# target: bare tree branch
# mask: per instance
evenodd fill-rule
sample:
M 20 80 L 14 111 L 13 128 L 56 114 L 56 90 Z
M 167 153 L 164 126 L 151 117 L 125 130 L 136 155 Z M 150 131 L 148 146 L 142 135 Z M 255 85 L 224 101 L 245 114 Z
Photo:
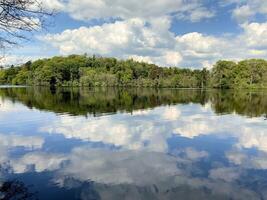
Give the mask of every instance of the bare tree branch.
M 53 15 L 54 11 L 50 11 L 43 6 L 41 0 L 0 0 L 0 49 L 8 47 L 14 45 L 18 44 L 21 40 L 25 40 L 29 39 L 27 35 L 32 32 L 45 28 L 47 20 L 49 16 Z

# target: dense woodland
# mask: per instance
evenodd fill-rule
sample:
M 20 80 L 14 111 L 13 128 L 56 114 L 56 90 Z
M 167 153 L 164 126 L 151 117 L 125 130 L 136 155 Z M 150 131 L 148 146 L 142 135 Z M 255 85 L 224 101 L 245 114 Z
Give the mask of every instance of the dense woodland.
M 93 87 L 117 86 L 126 87 L 146 87 L 169 88 L 259 88 L 267 88 L 267 61 L 258 59 L 245 60 L 237 63 L 230 61 L 218 61 L 210 71 L 205 69 L 199 70 L 184 69 L 173 67 L 159 67 L 155 65 L 142 62 L 137 62 L 133 60 L 118 60 L 114 58 L 92 57 L 85 55 L 73 55 L 66 57 L 55 57 L 48 59 L 43 59 L 32 62 L 30 61 L 20 66 L 5 68 L 0 68 L 0 84 L 26 85 L 45 86 L 70 86 Z

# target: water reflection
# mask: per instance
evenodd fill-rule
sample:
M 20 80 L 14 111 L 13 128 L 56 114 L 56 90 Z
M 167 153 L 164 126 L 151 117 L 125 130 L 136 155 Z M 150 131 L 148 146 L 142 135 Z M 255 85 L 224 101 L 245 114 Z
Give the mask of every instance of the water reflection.
M 178 199 L 246 199 L 267 199 L 267 125 L 265 120 L 267 100 L 264 91 L 251 92 L 184 90 L 122 90 L 116 89 L 100 90 L 93 90 L 69 89 L 57 90 L 53 93 L 47 88 L 9 88 L 0 90 L 0 187 L 0 199 L 13 199 L 8 197 L 12 185 L 19 186 L 17 191 L 34 191 L 35 196 L 30 195 L 23 199 L 29 199 L 35 197 L 39 199 Z
M 26 187 L 24 183 L 17 180 L 13 180 L 11 181 L 3 182 L 0 188 L 0 198 L 4 200 L 16 199 L 23 200 L 37 200 L 37 194 L 29 191 L 29 189 L 27 185 Z
M 197 103 L 203 105 L 210 102 L 214 112 L 220 114 L 234 113 L 251 117 L 255 117 L 267 115 L 267 94 L 266 90 L 254 91 L 248 91 L 244 90 L 240 91 L 225 90 L 227 91 L 213 90 L 207 90 L 209 91 L 187 89 L 181 90 L 164 89 L 160 90 L 152 89 L 129 89 L 107 88 L 84 89 L 78 88 L 74 88 L 70 89 L 66 88 L 53 90 L 44 87 L 40 88 L 35 88 L 29 87 L 27 88 L 5 88 L 0 90 L 0 96 L 5 99 L 8 99 L 12 101 L 18 101 L 30 108 L 35 108 L 41 110 L 45 110 L 60 113 L 68 113 L 74 115 L 88 115 L 86 114 L 100 115 L 122 111 L 131 112 L 138 110 L 152 108 L 162 105 Z
M 266 134 L 267 126 L 262 117 L 258 118 L 248 118 L 237 115 L 227 115 L 219 116 L 214 114 L 207 104 L 205 108 L 196 105 L 161 107 L 141 113 L 134 114 L 118 114 L 114 116 L 106 116 L 98 118 L 90 117 L 86 118 L 80 117 L 71 117 L 64 115 L 60 116 L 54 121 L 40 127 L 39 131 L 52 134 L 63 134 L 65 138 L 75 138 L 85 141 L 102 142 L 106 144 L 110 144 L 124 149 L 139 150 L 151 150 L 159 152 L 166 152 L 168 148 L 167 140 L 174 135 L 179 135 L 183 137 L 192 139 L 202 135 L 215 135 L 218 137 L 234 137 L 237 141 L 236 145 L 245 148 L 251 148 L 255 147 L 263 151 L 267 151 L 267 138 Z

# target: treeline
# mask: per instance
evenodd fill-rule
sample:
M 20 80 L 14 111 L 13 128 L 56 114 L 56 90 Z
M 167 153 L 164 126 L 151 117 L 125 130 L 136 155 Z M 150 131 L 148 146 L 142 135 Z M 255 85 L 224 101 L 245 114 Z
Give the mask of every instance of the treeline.
M 32 62 L 30 61 L 18 67 L 11 66 L 10 68 L 0 70 L 0 84 L 26 85 L 45 86 L 65 86 L 100 87 L 110 86 L 137 87 L 178 88 L 251 88 L 263 88 L 267 87 L 267 62 L 264 60 L 247 60 L 237 63 L 229 61 L 218 61 L 210 72 L 204 68 L 200 70 L 182 69 L 174 67 L 159 67 L 155 65 L 142 62 L 137 62 L 133 60 L 118 60 L 114 58 L 93 57 L 89 57 L 85 55 L 73 55 L 66 57 L 55 57 L 48 59 L 43 59 Z
M 216 88 L 267 88 L 267 61 L 262 59 L 252 59 L 248 60 L 241 61 L 237 63 L 230 61 L 218 61 L 212 69 L 209 82 L 211 87 Z

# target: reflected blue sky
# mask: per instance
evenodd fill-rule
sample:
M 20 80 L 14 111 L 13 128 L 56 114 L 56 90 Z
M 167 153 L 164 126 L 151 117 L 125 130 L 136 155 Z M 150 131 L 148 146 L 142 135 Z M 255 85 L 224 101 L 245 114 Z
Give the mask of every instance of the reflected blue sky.
M 163 106 L 145 110 L 136 110 L 131 113 L 119 113 L 95 117 L 91 115 L 85 116 L 73 116 L 66 114 L 59 114 L 31 109 L 18 102 L 13 102 L 0 96 L 0 161 L 1 169 L 0 180 L 3 182 L 10 179 L 18 179 L 32 186 L 31 190 L 38 191 L 41 199 L 119 199 L 129 195 L 135 199 L 172 199 L 178 195 L 187 199 L 195 199 L 200 196 L 206 199 L 267 199 L 267 137 L 266 133 L 267 124 L 263 117 L 249 118 L 235 114 L 219 115 L 214 113 L 209 102 L 204 105 L 190 103 L 181 105 Z

